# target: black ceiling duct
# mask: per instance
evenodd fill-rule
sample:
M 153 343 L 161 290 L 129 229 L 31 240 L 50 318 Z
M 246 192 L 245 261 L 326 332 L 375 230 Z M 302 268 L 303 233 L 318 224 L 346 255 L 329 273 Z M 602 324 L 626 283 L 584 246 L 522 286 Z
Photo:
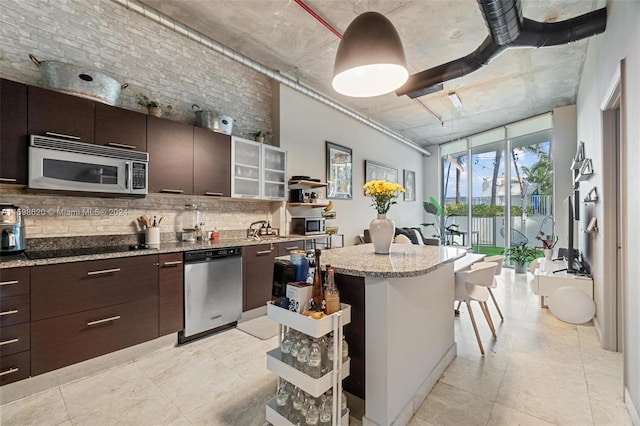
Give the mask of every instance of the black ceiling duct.
M 540 47 L 560 45 L 590 37 L 604 32 L 606 28 L 606 8 L 599 9 L 567 20 L 551 23 L 538 22 L 523 17 L 520 0 L 477 0 L 486 23 L 491 33 L 475 51 L 466 56 L 433 68 L 411 75 L 406 83 L 395 92 L 398 96 L 407 95 L 411 98 L 416 98 L 439 90 L 442 83 L 471 73 L 483 66 L 509 48 L 528 47 Z

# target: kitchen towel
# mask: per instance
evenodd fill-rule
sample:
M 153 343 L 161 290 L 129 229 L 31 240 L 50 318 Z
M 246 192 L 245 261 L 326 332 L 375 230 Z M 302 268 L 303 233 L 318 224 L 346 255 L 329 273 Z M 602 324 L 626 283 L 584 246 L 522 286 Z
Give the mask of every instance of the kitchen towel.
M 254 319 L 237 324 L 238 329 L 262 340 L 267 340 L 278 335 L 278 323 L 269 319 L 265 315 Z

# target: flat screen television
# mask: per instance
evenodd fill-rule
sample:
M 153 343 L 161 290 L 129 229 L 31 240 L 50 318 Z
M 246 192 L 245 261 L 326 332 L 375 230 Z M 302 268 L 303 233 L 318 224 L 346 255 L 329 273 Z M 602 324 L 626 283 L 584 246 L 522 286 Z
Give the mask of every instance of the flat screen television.
M 574 249 L 574 208 L 573 203 L 572 196 L 568 196 L 565 200 L 565 206 L 567 217 L 566 227 L 568 236 L 567 242 L 568 246 L 565 253 L 565 257 L 567 265 L 567 272 L 574 274 L 578 273 L 579 271 L 575 269 L 576 259 L 576 252 Z

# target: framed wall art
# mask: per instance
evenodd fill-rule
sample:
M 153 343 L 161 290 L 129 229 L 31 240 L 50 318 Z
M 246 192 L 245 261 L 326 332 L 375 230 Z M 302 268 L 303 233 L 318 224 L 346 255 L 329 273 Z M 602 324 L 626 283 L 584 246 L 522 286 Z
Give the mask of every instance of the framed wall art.
M 326 141 L 326 167 L 327 189 L 327 199 L 352 199 L 353 194 L 352 187 L 352 149 Z
M 404 197 L 404 201 L 416 201 L 415 184 L 415 172 L 405 169 L 403 173 L 403 186 L 405 189 Z
M 365 182 L 368 182 L 372 180 L 385 180 L 394 183 L 398 183 L 398 169 L 378 163 L 369 160 L 365 160 Z

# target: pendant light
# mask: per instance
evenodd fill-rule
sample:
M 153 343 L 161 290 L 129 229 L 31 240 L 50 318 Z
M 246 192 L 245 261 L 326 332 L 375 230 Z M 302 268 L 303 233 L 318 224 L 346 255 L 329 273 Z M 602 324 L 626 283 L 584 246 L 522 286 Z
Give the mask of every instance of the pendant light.
M 385 94 L 393 91 L 402 86 L 408 79 L 408 74 L 405 55 L 399 35 L 390 21 L 384 16 L 376 12 L 367 12 L 356 17 L 346 30 L 338 48 L 335 61 L 332 85 L 337 92 L 347 96 L 356 97 L 370 97 Z

